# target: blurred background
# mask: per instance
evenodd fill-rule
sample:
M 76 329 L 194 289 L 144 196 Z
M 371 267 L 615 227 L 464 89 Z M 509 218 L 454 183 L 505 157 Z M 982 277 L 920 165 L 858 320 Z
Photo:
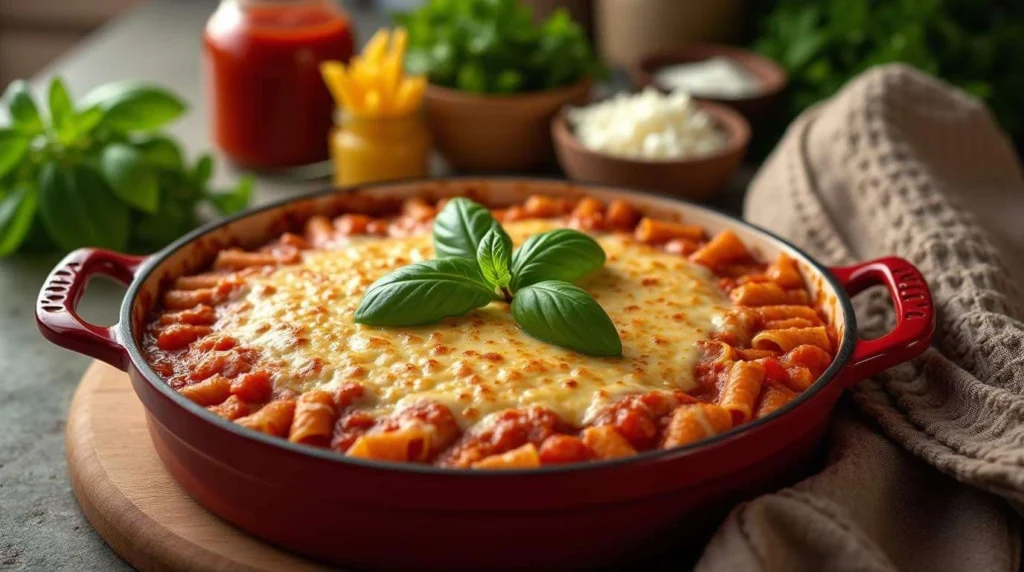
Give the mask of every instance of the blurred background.
M 758 0 L 525 0 L 540 18 L 563 6 L 590 32 L 600 53 L 611 64 L 622 67 L 634 62 L 643 54 L 675 49 L 693 42 L 724 42 L 749 46 L 781 63 L 791 77 L 785 104 L 788 112 L 777 117 L 783 126 L 794 114 L 832 93 L 849 78 L 873 64 L 902 60 L 950 81 L 985 100 L 1014 139 L 1021 143 L 1022 114 L 1018 101 L 1024 90 L 1024 2 L 1009 0 Z M 91 32 L 143 0 L 0 0 L 0 88 L 16 78 L 28 78 L 87 37 Z M 341 4 L 360 8 L 375 7 L 387 12 L 409 9 L 423 2 L 419 0 L 346 0 Z M 209 5 L 212 12 L 217 0 L 176 0 Z
M 139 2 L 141 0 L 0 0 L 0 85 L 5 86 L 14 79 L 30 77 L 49 63 L 76 45 L 94 30 Z

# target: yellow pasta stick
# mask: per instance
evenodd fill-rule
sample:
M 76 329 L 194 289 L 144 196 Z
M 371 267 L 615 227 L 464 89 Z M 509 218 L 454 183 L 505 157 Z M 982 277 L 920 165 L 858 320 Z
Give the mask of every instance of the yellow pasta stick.
M 393 101 L 396 99 L 398 86 L 402 76 L 404 55 L 407 45 L 407 34 L 404 28 L 397 28 L 393 33 L 391 37 L 391 43 L 388 56 L 382 67 L 383 83 L 383 90 L 385 98 Z
M 394 105 L 396 101 L 397 79 L 393 67 L 393 63 L 389 58 L 383 62 L 379 76 L 379 83 L 383 105 L 384 108 L 389 108 L 394 109 Z
M 387 29 L 378 29 L 367 43 L 362 52 L 363 59 L 374 64 L 378 64 L 382 60 L 386 50 L 390 35 Z
M 360 56 L 353 57 L 349 68 L 351 77 L 359 85 L 364 94 L 374 90 L 380 91 L 379 80 L 379 68 L 364 57 Z
M 381 103 L 380 92 L 375 89 L 369 89 L 365 95 L 365 109 L 363 110 L 368 115 L 375 115 L 380 113 L 381 109 Z
M 404 114 L 409 107 L 409 99 L 412 94 L 413 85 L 409 78 L 405 78 L 400 81 L 395 93 L 393 109 L 397 115 Z
M 389 50 L 389 57 L 393 60 L 402 60 L 407 46 L 408 37 L 407 32 L 404 28 L 400 27 L 394 30 L 391 39 L 391 44 Z
M 405 78 L 401 80 L 396 95 L 396 102 L 394 107 L 397 114 L 402 114 L 409 113 L 418 106 L 426 86 L 426 80 L 425 76 L 414 76 Z
M 345 66 L 339 62 L 335 61 L 328 61 L 322 63 L 320 67 L 321 74 L 337 105 L 341 105 L 350 109 L 354 107 L 354 102 L 346 86 L 347 80 Z

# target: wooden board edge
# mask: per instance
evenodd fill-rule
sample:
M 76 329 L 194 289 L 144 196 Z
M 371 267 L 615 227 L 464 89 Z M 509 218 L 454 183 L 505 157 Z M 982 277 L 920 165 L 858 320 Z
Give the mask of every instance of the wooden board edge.
M 101 369 L 112 367 L 95 361 L 86 371 L 72 399 L 65 434 L 65 444 L 69 479 L 75 496 L 88 521 L 110 547 L 135 568 L 145 571 L 184 570 L 255 570 L 191 543 L 169 532 L 140 510 L 102 475 L 103 469 L 90 440 L 92 432 L 80 426 L 91 422 L 87 411 L 92 405 L 91 386 L 95 385 Z M 101 504 L 117 504 L 122 513 L 117 518 L 100 508 Z M 157 542 L 146 536 L 157 530 L 170 534 Z M 86 487 L 85 479 L 91 479 L 93 484 Z

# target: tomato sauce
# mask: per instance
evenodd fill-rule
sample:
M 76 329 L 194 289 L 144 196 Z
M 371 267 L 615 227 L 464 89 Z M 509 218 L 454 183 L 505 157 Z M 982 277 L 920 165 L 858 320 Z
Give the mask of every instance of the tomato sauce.
M 325 160 L 329 157 L 328 137 L 333 124 L 333 102 L 319 72 L 319 64 L 326 60 L 349 61 L 354 49 L 351 24 L 341 11 L 328 1 L 279 1 L 225 0 L 209 20 L 204 35 L 206 75 L 212 108 L 213 137 L 220 149 L 234 162 L 250 168 L 280 168 L 305 165 Z

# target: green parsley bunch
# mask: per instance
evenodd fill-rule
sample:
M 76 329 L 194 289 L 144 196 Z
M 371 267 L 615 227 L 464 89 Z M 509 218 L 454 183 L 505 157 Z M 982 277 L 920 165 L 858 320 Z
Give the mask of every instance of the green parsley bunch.
M 534 24 L 531 9 L 514 0 L 430 0 L 421 7 L 395 16 L 396 23 L 407 29 L 409 41 L 405 64 L 410 73 L 427 75 L 430 83 L 469 92 L 507 94 L 546 90 L 572 84 L 589 77 L 604 77 L 606 70 L 596 57 L 584 30 L 562 9 L 555 11 L 544 23 Z

